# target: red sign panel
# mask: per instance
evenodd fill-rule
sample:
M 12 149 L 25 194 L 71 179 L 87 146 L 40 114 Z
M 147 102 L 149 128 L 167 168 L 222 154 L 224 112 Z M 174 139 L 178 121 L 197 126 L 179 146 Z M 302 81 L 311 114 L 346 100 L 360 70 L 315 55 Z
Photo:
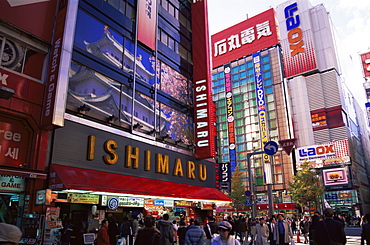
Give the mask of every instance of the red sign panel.
M 212 55 L 213 67 L 217 67 L 244 56 L 272 46 L 278 44 L 277 25 L 275 19 L 275 13 L 274 9 L 270 9 L 251 18 L 237 24 L 227 29 L 213 35 L 212 36 Z
M 41 0 L 25 1 L 10 0 L 6 1 L 1 1 L 0 13 L 1 19 L 7 22 L 43 39 L 49 42 L 51 39 L 52 33 L 52 29 L 54 22 L 56 5 L 58 1 L 49 1 Z
M 6 87 L 14 90 L 15 93 L 14 96 L 15 97 L 31 102 L 40 106 L 42 105 L 42 99 L 43 95 L 44 85 L 40 83 L 26 78 L 11 71 L 2 69 L 0 67 L 0 86 Z M 28 111 L 29 114 L 32 114 L 33 112 Z
M 192 19 L 193 47 L 192 45 L 194 59 L 193 60 L 194 102 L 195 140 L 195 145 L 196 157 L 199 159 L 203 159 L 215 157 L 216 153 L 215 144 L 216 131 L 214 126 L 215 122 L 215 112 L 212 100 L 211 81 L 211 66 L 209 46 L 209 40 L 207 6 L 207 0 L 202 1 L 194 1 L 192 5 Z
M 0 121 L 0 161 L 1 165 L 13 167 L 25 167 L 24 164 L 28 162 L 27 158 L 27 154 L 29 151 L 31 133 L 26 126 L 21 121 L 15 120 L 10 118 L 2 117 Z
M 149 47 L 154 50 L 156 49 L 156 28 L 157 4 L 156 0 L 138 0 L 138 40 L 142 42 Z
M 370 52 L 367 53 L 359 55 L 361 56 L 361 60 L 364 74 L 364 77 L 370 77 Z
M 280 140 L 278 141 L 281 146 L 285 151 L 288 154 L 286 155 L 290 155 L 291 152 L 293 147 L 294 147 L 296 140 L 296 138 L 292 138 L 294 139 L 290 139 Z

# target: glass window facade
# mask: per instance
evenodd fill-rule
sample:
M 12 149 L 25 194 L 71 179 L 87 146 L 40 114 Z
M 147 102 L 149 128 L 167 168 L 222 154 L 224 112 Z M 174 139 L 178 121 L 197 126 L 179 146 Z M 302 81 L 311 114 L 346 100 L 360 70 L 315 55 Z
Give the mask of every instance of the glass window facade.
M 233 105 L 235 120 L 235 135 L 237 155 L 237 163 L 243 172 L 247 170 L 246 154 L 250 152 L 262 150 L 261 145 L 260 128 L 259 123 L 255 84 L 255 77 L 251 55 L 237 61 L 231 62 L 231 78 L 233 98 Z M 280 83 L 280 77 L 273 78 L 273 66 L 272 61 L 278 63 L 278 59 L 273 60 L 271 56 L 272 51 L 263 51 L 261 55 L 262 78 L 264 83 L 266 108 L 268 118 L 267 122 L 268 134 L 271 140 L 278 141 L 279 135 L 278 130 L 276 110 L 277 106 L 275 100 L 274 89 L 274 78 L 276 83 Z M 223 66 L 213 70 L 212 80 L 213 92 L 213 97 L 216 104 L 216 110 L 219 116 L 226 116 L 225 99 L 222 88 L 225 86 L 223 78 Z M 264 179 L 264 172 L 261 155 L 254 155 L 252 165 L 255 177 L 254 181 L 257 186 L 265 184 Z M 283 175 L 280 156 L 272 158 L 274 183 L 282 183 L 283 179 Z M 219 161 L 224 161 L 229 159 L 229 151 L 219 145 Z M 218 133 L 221 138 L 221 142 L 226 142 L 228 137 L 227 128 L 220 127 L 217 127 L 218 130 L 222 128 L 222 134 Z M 227 122 L 218 120 L 217 124 L 227 125 Z M 248 187 L 248 177 L 246 173 L 246 184 Z
M 79 115 L 79 108 L 86 105 L 90 111 L 84 117 L 119 128 L 126 131 L 133 125 L 139 124 L 138 132 L 147 133 L 154 131 L 160 136 L 166 136 L 190 146 L 194 144 L 193 113 L 193 86 L 192 82 L 191 29 L 191 2 L 160 0 L 158 8 L 157 50 L 152 50 L 134 39 L 135 35 L 136 9 L 135 2 L 131 0 L 100 0 L 92 2 L 81 0 L 78 7 L 74 40 L 73 60 L 69 72 L 69 86 L 67 104 L 67 112 Z

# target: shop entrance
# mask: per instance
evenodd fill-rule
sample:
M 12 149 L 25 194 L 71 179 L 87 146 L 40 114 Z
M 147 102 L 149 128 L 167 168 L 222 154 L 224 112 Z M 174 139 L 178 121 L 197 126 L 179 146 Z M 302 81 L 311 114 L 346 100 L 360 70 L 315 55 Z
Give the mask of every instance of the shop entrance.
M 12 224 L 16 225 L 20 227 L 21 223 L 21 218 L 23 218 L 19 215 L 22 214 L 23 198 L 24 194 L 6 193 L 1 193 L 0 191 L 0 222 Z

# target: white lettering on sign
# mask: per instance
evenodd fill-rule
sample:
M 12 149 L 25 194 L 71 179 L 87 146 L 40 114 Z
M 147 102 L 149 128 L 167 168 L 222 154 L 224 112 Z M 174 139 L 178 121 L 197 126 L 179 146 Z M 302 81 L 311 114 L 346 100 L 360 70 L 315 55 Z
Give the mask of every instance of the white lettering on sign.
M 2 85 L 7 85 L 7 81 L 5 80 L 9 77 L 8 76 L 7 74 L 1 74 L 0 72 L 0 79 L 2 83 Z
M 12 148 L 10 146 L 5 154 L 5 157 L 9 157 L 16 160 L 18 159 L 19 152 L 19 148 Z
M 225 54 L 226 53 L 239 48 L 243 45 L 251 44 L 252 42 L 256 40 L 256 33 L 257 35 L 257 39 L 260 39 L 265 36 L 269 36 L 273 34 L 271 30 L 269 21 L 266 21 L 244 30 L 239 33 L 233 34 L 231 35 L 227 38 L 222 39 L 214 43 L 214 57 Z
M 208 129 L 209 131 L 208 118 L 208 106 L 207 89 L 207 85 L 206 80 L 200 80 L 195 83 L 195 88 L 194 88 L 197 93 L 201 93 L 195 96 L 196 119 L 196 145 L 199 147 L 205 147 L 209 146 L 209 140 L 208 138 L 209 134 Z
M 13 132 L 6 130 L 1 130 L 0 128 L 0 141 L 2 137 L 5 140 L 17 142 L 20 142 L 21 138 L 21 134 L 17 133 L 13 133 Z

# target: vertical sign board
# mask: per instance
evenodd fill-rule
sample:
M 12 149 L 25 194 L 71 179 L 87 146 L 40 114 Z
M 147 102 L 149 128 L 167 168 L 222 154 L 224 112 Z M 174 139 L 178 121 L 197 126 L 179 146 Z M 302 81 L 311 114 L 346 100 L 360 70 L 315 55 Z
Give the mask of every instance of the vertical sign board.
M 217 67 L 232 61 L 266 48 L 271 47 L 279 43 L 279 39 L 274 9 L 271 9 L 252 17 L 233 26 L 222 31 L 212 35 L 212 55 L 213 67 Z
M 215 141 L 216 131 L 214 126 L 215 122 L 215 112 L 212 108 L 213 104 L 212 100 L 211 81 L 211 64 L 209 46 L 208 16 L 207 11 L 207 0 L 194 0 L 192 4 L 192 38 L 193 42 L 192 49 L 194 59 L 193 60 L 194 101 L 194 110 L 195 132 L 195 147 L 196 157 L 199 159 L 211 158 L 216 156 Z
M 312 29 L 311 31 L 310 9 L 308 0 L 289 0 L 276 7 L 280 30 L 281 42 L 284 64 L 285 75 L 287 78 L 298 75 L 302 73 L 317 69 L 317 62 L 314 47 Z
M 220 176 L 220 189 L 225 191 L 228 193 L 232 192 L 231 191 L 231 167 L 229 162 L 225 162 L 227 163 L 220 163 L 220 172 L 219 170 Z
M 265 97 L 264 83 L 262 77 L 261 61 L 261 57 L 260 52 L 257 52 L 252 55 L 254 69 L 255 79 L 256 97 L 257 101 L 258 115 L 259 122 L 260 132 L 262 147 L 269 141 L 268 132 L 267 117 Z M 264 163 L 265 171 L 267 171 L 267 173 L 270 173 L 270 166 L 266 166 L 270 163 L 270 158 L 268 154 L 263 154 Z M 266 180 L 270 180 L 271 179 L 266 176 Z
M 364 53 L 360 55 L 361 59 L 362 66 L 363 68 L 364 77 L 370 77 L 370 52 L 366 52 L 368 53 Z
M 138 40 L 140 41 L 149 47 L 154 50 L 156 50 L 156 29 L 157 7 L 157 1 L 155 0 L 138 0 L 138 7 L 137 11 L 138 21 L 137 25 L 138 25 L 137 29 L 138 33 Z
M 69 38 L 74 35 L 74 17 L 72 15 L 72 9 L 77 13 L 77 6 L 72 6 L 73 4 L 77 4 L 77 2 L 70 0 L 60 0 L 58 6 L 56 21 L 53 40 L 50 55 L 50 61 L 49 63 L 47 80 L 44 95 L 43 107 L 41 119 L 41 126 L 43 129 L 50 130 L 54 128 L 54 126 L 64 126 L 64 115 L 67 96 L 68 78 L 68 71 L 71 58 L 72 47 L 73 38 Z
M 228 130 L 229 150 L 229 154 L 231 169 L 232 173 L 235 169 L 237 164 L 236 158 L 237 154 L 236 155 L 235 133 L 235 119 L 233 111 L 233 97 L 232 90 L 231 73 L 231 69 L 230 64 L 228 64 L 224 66 L 225 87 L 226 97 L 227 116 Z

